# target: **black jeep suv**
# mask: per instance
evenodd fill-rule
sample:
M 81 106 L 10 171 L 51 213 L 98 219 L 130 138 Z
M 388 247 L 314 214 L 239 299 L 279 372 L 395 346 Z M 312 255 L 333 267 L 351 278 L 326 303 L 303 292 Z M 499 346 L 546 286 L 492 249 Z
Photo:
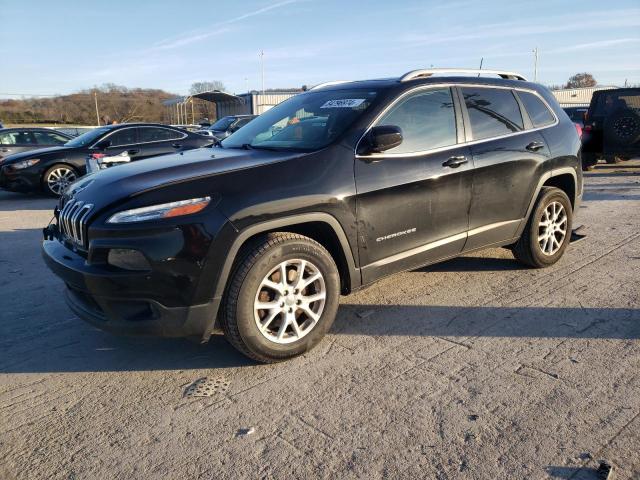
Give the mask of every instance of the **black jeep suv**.
M 68 303 L 75 313 L 99 328 L 115 332 L 169 336 L 195 336 L 205 342 L 219 324 L 230 342 L 244 354 L 264 362 L 283 360 L 311 349 L 329 329 L 337 312 L 339 297 L 387 275 L 443 260 L 486 247 L 510 246 L 516 259 L 532 267 L 546 267 L 558 261 L 569 243 L 573 216 L 583 195 L 579 137 L 573 124 L 547 89 L 509 72 L 496 72 L 502 79 L 454 76 L 450 70 L 419 70 L 395 79 L 334 83 L 317 86 L 274 107 L 216 146 L 128 164 L 82 178 L 68 189 L 55 211 L 57 221 L 44 230 L 43 255 L 49 267 L 66 282 Z
M 582 155 L 584 169 L 588 170 L 596 164 L 599 158 L 603 158 L 608 163 L 618 163 L 640 155 L 640 88 L 624 88 L 620 89 L 602 90 L 594 92 L 589 108 L 585 116 L 583 135 L 583 151 Z

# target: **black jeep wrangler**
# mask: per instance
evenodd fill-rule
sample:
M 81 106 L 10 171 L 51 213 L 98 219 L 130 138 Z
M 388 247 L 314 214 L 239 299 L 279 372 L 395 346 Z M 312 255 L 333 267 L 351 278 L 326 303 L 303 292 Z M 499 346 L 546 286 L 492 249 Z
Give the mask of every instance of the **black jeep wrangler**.
M 582 156 L 584 169 L 588 170 L 597 164 L 599 159 L 604 159 L 608 163 L 618 163 L 631 158 L 640 156 L 640 88 L 625 88 L 621 89 L 603 90 L 594 92 L 589 108 L 585 116 L 583 132 L 583 149 Z
M 548 90 L 513 73 L 438 69 L 412 71 L 399 78 L 323 84 L 279 104 L 215 146 L 128 164 L 81 178 L 66 191 L 55 211 L 56 221 L 44 230 L 43 255 L 50 268 L 65 281 L 68 303 L 74 312 L 97 327 L 119 333 L 196 337 L 205 342 L 219 325 L 230 342 L 246 355 L 263 362 L 282 360 L 309 351 L 329 329 L 337 313 L 339 298 L 387 275 L 445 260 L 484 247 L 509 246 L 517 260 L 535 268 L 557 263 L 569 243 L 573 216 L 582 197 L 581 145 L 575 127 Z M 499 75 L 496 79 L 464 76 L 478 73 Z

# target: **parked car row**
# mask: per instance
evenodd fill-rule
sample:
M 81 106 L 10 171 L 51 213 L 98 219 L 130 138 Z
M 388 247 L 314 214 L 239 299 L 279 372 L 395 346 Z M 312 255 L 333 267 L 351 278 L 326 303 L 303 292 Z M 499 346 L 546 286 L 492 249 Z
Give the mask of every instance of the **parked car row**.
M 257 116 L 255 115 L 235 115 L 233 116 L 226 116 L 220 119 L 212 125 L 210 126 L 196 131 L 196 133 L 207 136 L 213 137 L 217 140 L 222 140 L 224 139 L 247 124 Z
M 20 141 L 21 150 L 0 160 L 0 188 L 20 192 L 34 192 L 43 191 L 48 194 L 58 196 L 75 180 L 85 174 L 88 157 L 100 154 L 111 157 L 120 155 L 125 152 L 129 160 L 133 161 L 211 145 L 213 140 L 197 134 L 173 127 L 155 124 L 140 124 L 111 125 L 97 128 L 72 139 L 68 135 L 44 129 L 33 129 L 29 131 L 13 129 L 0 130 L 0 140 Z M 24 138 L 32 139 L 35 143 L 24 146 Z M 41 141 L 56 142 L 47 144 L 39 143 Z M 19 133 L 6 131 L 15 130 Z

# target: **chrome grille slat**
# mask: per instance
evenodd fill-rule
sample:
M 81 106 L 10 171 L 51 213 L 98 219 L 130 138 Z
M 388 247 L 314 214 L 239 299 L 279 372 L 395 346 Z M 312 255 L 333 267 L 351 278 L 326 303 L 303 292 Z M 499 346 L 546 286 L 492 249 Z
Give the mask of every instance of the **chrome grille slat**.
M 60 231 L 63 235 L 75 244 L 81 247 L 86 247 L 85 242 L 85 235 L 86 221 L 93 207 L 93 204 L 87 204 L 81 201 L 70 199 L 60 210 L 58 219 Z

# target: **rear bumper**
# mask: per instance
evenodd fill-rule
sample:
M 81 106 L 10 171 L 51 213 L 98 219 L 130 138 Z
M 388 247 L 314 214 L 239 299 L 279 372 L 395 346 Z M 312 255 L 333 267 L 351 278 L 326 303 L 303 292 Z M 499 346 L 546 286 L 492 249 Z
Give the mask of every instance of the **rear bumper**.
M 42 246 L 43 257 L 48 267 L 66 283 L 66 301 L 72 311 L 84 320 L 100 329 L 119 334 L 175 337 L 196 336 L 203 340 L 207 340 L 213 328 L 220 301 L 218 297 L 207 303 L 187 306 L 168 307 L 153 299 L 144 297 L 116 296 L 118 285 L 130 285 L 136 282 L 144 282 L 144 278 L 147 274 L 143 272 L 121 272 L 115 273 L 100 266 L 89 265 L 84 258 L 68 249 L 56 240 L 44 240 Z

